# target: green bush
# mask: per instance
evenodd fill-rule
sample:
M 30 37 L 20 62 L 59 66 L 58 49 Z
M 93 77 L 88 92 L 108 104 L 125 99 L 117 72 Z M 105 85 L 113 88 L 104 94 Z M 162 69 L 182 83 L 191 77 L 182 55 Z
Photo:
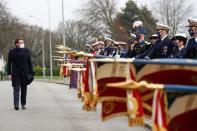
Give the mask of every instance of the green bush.
M 46 68 L 45 72 L 46 76 L 50 76 L 50 69 L 48 68 Z
M 55 76 L 59 76 L 60 68 L 61 67 L 55 67 L 53 70 L 53 75 Z
M 36 66 L 35 68 L 34 66 L 35 75 L 38 76 L 42 76 L 43 75 L 42 72 L 42 67 L 38 66 Z M 54 67 L 53 70 L 53 76 L 59 76 L 60 67 Z M 46 76 L 50 76 L 50 68 L 46 68 L 45 70 L 45 74 Z
M 41 67 L 38 65 L 34 67 L 35 75 L 36 76 L 42 76 L 42 67 Z

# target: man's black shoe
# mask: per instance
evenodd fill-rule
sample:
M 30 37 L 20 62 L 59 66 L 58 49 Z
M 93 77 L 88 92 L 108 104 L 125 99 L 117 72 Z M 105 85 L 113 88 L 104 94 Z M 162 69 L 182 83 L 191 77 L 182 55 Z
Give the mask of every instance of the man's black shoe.
M 26 109 L 27 108 L 23 105 L 22 104 L 22 109 Z
M 19 107 L 14 107 L 15 110 L 19 110 Z

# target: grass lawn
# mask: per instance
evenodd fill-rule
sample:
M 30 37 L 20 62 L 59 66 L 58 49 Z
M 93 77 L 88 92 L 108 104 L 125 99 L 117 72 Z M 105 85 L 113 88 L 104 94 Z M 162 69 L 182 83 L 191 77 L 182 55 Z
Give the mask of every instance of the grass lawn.
M 59 80 L 64 78 L 63 77 L 57 76 L 53 76 L 54 81 L 55 80 Z M 43 76 L 35 76 L 35 79 L 43 79 Z M 50 76 L 46 76 L 46 79 L 50 79 L 51 77 Z

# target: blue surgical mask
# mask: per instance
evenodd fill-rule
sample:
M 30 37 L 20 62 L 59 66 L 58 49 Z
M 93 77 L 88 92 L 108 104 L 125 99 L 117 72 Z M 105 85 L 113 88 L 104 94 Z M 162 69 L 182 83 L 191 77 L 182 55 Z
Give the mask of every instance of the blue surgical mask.
M 158 39 L 161 39 L 161 35 L 159 31 L 157 32 L 156 33 L 158 37 Z
M 188 31 L 191 37 L 195 36 L 194 35 L 194 33 L 192 29 L 188 29 Z

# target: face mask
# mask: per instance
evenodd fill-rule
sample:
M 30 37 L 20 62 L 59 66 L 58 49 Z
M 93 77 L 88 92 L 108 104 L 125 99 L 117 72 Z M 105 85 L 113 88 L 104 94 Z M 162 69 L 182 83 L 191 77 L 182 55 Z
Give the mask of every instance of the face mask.
M 20 48 L 24 48 L 26 46 L 24 44 L 20 44 Z
M 191 37 L 195 36 L 194 35 L 194 33 L 192 29 L 189 29 L 188 31 Z
M 157 32 L 156 33 L 158 37 L 158 39 L 161 39 L 161 35 L 159 31 Z

